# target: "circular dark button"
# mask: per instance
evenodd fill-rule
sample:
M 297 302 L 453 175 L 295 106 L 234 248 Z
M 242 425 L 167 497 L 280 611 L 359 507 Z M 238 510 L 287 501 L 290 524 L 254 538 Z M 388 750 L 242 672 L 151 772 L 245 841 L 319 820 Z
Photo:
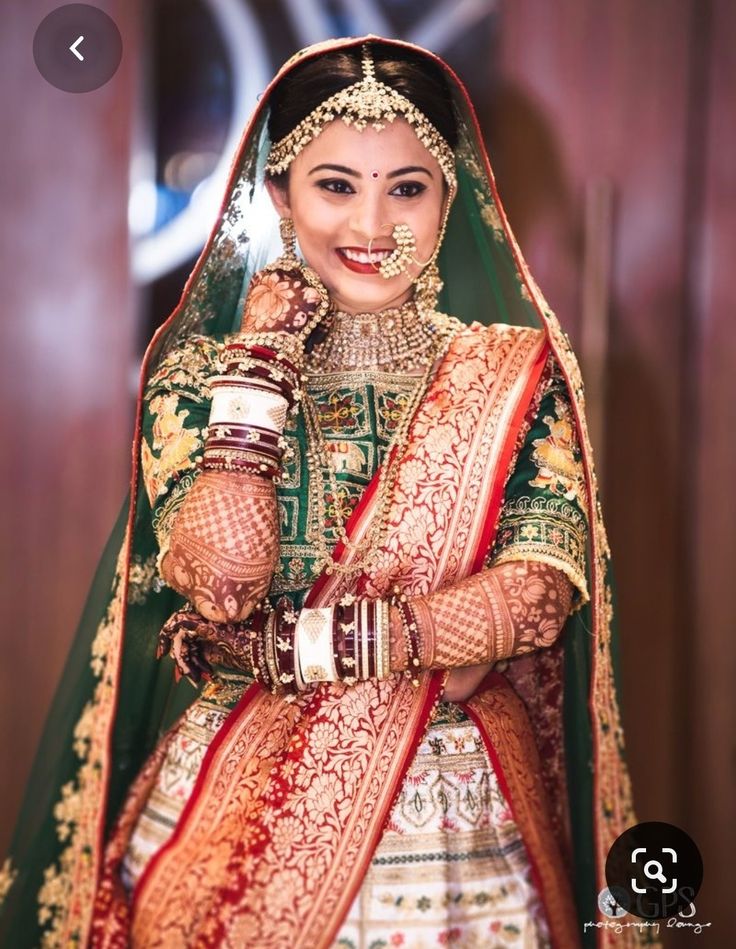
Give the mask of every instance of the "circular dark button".
M 100 87 L 110 80 L 117 70 L 122 58 L 122 39 L 116 24 L 104 11 L 87 4 L 67 4 L 56 9 L 46 16 L 36 31 L 33 43 L 34 60 L 41 75 L 51 84 L 62 91 L 80 93 L 92 91 Z
M 694 841 L 680 828 L 664 822 L 645 822 L 630 828 L 618 837 L 609 851 L 605 868 L 606 882 L 618 905 L 634 915 L 647 919 L 662 919 L 675 915 L 689 906 L 695 899 L 702 883 L 703 873 L 702 857 Z

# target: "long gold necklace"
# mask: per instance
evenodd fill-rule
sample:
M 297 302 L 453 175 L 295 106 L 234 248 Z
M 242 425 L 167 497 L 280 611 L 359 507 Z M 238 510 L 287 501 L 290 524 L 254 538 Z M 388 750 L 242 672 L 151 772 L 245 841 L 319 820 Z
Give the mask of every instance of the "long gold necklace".
M 421 359 L 423 371 L 406 404 L 399 422 L 385 451 L 376 492 L 376 509 L 366 536 L 357 544 L 348 539 L 342 514 L 336 503 L 337 538 L 354 557 L 350 564 L 344 565 L 334 561 L 324 535 L 326 520 L 324 472 L 327 472 L 328 485 L 334 499 L 338 498 L 337 479 L 320 423 L 319 412 L 313 399 L 304 391 L 302 399 L 307 439 L 307 464 L 311 483 L 319 485 L 316 495 L 317 502 L 308 512 L 307 539 L 316 549 L 315 566 L 318 571 L 323 567 L 328 574 L 335 572 L 345 575 L 363 572 L 382 545 L 385 537 L 396 475 L 408 443 L 408 434 L 416 412 L 427 390 L 438 360 L 446 351 L 453 337 L 461 325 L 459 321 L 438 313 L 419 315 L 415 305 L 410 308 L 404 305 L 397 317 L 397 310 L 385 311 L 381 314 L 359 314 L 363 317 L 370 316 L 373 325 L 384 325 L 381 318 L 388 314 L 401 331 L 405 318 L 413 312 L 415 321 L 421 325 L 422 333 L 413 333 L 413 341 L 418 347 L 418 352 L 402 351 L 398 345 L 393 348 L 394 361 L 400 357 L 403 364 Z M 380 344 L 376 333 L 366 334 L 374 342 L 374 360 L 386 357 L 391 347 L 386 341 L 388 335 L 384 331 Z M 346 369 L 345 360 L 350 361 L 350 354 L 344 346 L 334 345 L 330 351 L 336 356 L 340 368 Z M 310 370 L 334 371 L 339 367 L 327 364 L 323 358 L 311 361 Z M 362 369 L 377 369 L 376 365 L 366 366 L 367 354 L 365 348 L 357 356 Z

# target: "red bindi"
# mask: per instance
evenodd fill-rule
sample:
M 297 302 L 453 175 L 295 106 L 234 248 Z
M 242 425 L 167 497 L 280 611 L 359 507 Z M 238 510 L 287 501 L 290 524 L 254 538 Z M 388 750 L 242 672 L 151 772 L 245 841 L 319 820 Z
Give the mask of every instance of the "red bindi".
M 371 178 L 376 179 L 379 177 L 379 172 L 376 170 L 372 170 L 370 173 Z

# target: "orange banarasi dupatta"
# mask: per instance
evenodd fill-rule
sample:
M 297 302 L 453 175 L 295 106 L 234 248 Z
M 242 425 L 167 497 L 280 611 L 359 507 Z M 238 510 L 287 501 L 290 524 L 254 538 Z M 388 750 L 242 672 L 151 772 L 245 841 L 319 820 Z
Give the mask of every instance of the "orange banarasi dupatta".
M 133 943 L 137 947 L 246 945 L 269 949 L 286 946 L 313 949 L 330 946 L 361 884 L 407 770 L 443 689 L 444 674 L 424 673 L 417 689 L 401 676 L 363 682 L 352 687 L 324 684 L 288 703 L 256 686 L 249 688 L 210 746 L 192 795 L 168 844 L 153 858 L 138 885 L 129 911 L 114 876 L 131 828 L 163 756 L 162 748 L 140 775 L 110 843 L 93 925 L 92 945 L 109 947 Z M 388 537 L 370 572 L 351 582 L 339 574 L 323 575 L 310 593 L 310 605 L 330 604 L 347 592 L 380 596 L 397 583 L 409 593 L 427 593 L 480 569 L 493 536 L 519 433 L 550 349 L 541 330 L 478 324 L 462 329 L 453 340 L 416 415 L 393 490 Z M 531 732 L 520 701 L 499 674 L 489 696 L 473 709 L 524 837 L 557 946 L 578 945 L 575 909 L 545 806 Z M 365 533 L 375 510 L 375 477 L 349 522 L 349 536 L 354 542 Z M 351 554 L 339 547 L 334 556 L 347 563 Z

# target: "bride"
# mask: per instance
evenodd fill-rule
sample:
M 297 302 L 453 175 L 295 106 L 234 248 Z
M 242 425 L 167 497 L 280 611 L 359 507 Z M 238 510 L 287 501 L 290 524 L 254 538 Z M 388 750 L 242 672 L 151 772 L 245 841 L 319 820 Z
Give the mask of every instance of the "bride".
M 333 41 L 302 50 L 281 69 L 261 99 L 238 150 L 220 216 L 174 313 L 155 336 L 144 357 L 130 499 L 107 549 L 46 732 L 0 889 L 5 895 L 0 932 L 9 945 L 345 947 L 609 945 L 609 932 L 592 928 L 609 845 L 634 821 L 614 679 L 609 555 L 586 428 L 581 377 L 568 342 L 525 266 L 501 208 L 473 109 L 458 78 L 437 56 L 403 42 L 368 37 Z M 278 222 L 284 247 L 275 261 L 272 237 Z

